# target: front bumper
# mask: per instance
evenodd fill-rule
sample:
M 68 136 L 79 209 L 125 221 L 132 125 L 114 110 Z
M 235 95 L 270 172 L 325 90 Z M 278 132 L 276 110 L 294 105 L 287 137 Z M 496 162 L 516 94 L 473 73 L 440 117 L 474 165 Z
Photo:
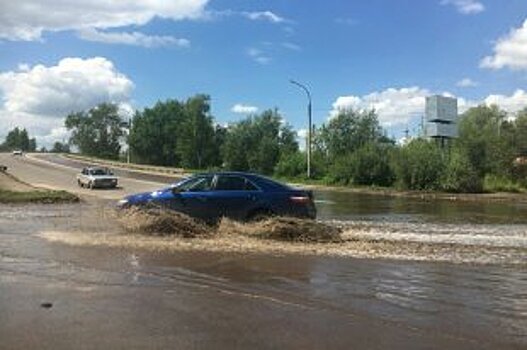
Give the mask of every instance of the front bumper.
M 93 183 L 94 187 L 99 188 L 113 188 L 117 187 L 118 183 L 118 180 L 114 179 L 106 179 L 102 180 L 95 180 Z

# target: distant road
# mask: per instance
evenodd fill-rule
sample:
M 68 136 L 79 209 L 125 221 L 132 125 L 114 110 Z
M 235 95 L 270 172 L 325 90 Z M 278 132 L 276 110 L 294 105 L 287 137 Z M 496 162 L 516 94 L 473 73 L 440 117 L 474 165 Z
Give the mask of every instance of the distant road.
M 32 185 L 37 186 L 54 189 L 60 189 L 81 195 L 93 196 L 106 199 L 118 199 L 128 194 L 155 190 L 174 182 L 175 178 L 158 175 L 153 175 L 129 171 L 121 169 L 114 169 L 115 174 L 120 177 L 120 188 L 113 190 L 93 190 L 78 188 L 75 177 L 81 168 L 90 164 L 84 162 L 68 159 L 52 154 L 36 154 L 21 156 L 13 156 L 8 153 L 0 153 L 0 164 L 6 165 L 9 172 L 21 180 Z

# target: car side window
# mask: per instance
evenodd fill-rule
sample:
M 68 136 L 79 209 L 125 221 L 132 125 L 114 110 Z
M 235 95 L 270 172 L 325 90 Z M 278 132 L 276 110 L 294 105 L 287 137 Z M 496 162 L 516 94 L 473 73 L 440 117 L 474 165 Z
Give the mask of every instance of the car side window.
M 189 191 L 190 192 L 197 192 L 210 191 L 212 188 L 212 182 L 213 176 L 211 175 L 209 176 L 200 176 L 195 178 L 183 184 L 177 189 L 181 192 Z
M 222 191 L 253 191 L 258 189 L 254 185 L 245 178 L 240 176 L 232 176 L 220 175 L 217 180 L 215 190 Z

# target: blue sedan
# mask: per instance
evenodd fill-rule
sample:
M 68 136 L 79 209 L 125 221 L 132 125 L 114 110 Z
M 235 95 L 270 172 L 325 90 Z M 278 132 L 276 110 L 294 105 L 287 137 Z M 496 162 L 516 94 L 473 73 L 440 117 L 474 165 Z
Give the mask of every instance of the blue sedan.
M 220 172 L 199 174 L 189 177 L 170 187 L 152 192 L 131 195 L 119 201 L 119 207 L 123 208 L 134 207 L 154 206 L 174 210 L 208 222 L 217 222 L 222 216 L 241 221 L 256 220 L 275 215 L 280 216 L 288 216 L 315 219 L 316 213 L 312 191 L 293 188 L 260 175 L 238 172 Z

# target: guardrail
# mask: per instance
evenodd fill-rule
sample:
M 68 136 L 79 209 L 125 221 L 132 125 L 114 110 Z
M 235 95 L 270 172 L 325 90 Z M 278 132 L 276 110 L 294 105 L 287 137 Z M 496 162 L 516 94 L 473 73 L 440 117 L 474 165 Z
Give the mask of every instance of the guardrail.
M 141 165 L 143 164 L 125 163 L 116 161 L 104 160 L 99 158 L 95 158 L 91 157 L 72 154 L 62 154 L 62 156 L 68 158 L 76 160 L 83 161 L 99 165 L 115 168 L 119 168 L 152 173 L 158 173 L 162 174 L 177 177 L 181 177 L 190 173 L 181 168 L 165 167 L 159 166 Z

